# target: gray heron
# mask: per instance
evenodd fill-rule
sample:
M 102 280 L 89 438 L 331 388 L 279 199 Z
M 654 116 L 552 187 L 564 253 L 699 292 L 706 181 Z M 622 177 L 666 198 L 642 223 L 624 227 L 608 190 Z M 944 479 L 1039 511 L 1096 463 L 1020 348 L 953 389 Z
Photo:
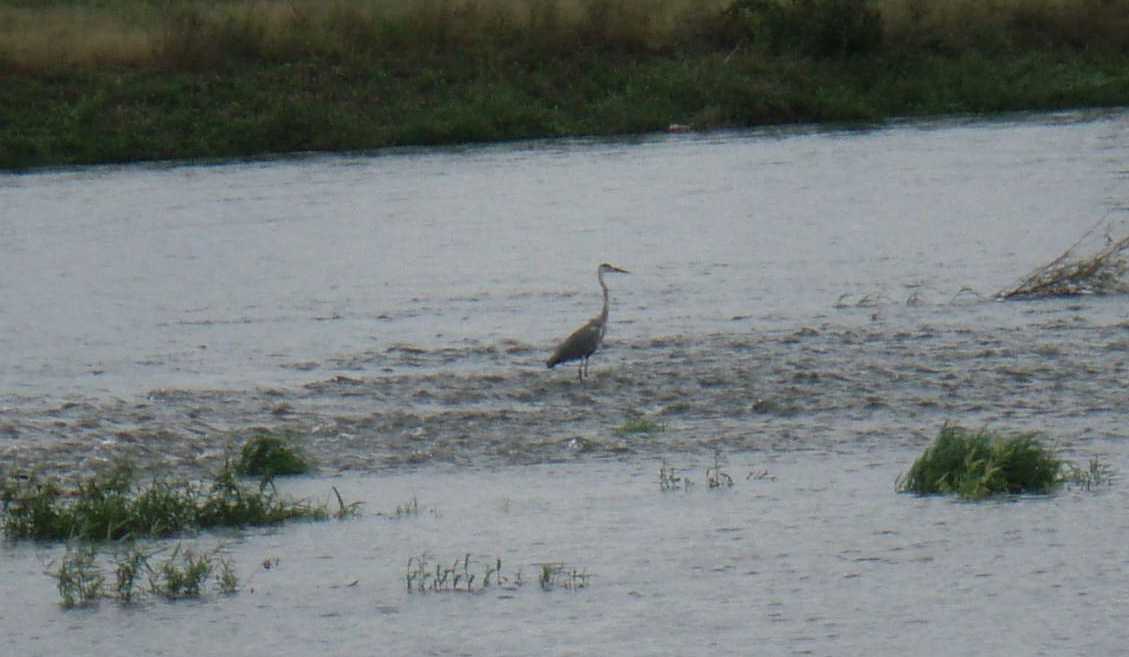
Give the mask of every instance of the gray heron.
M 597 269 L 597 277 L 603 293 L 603 307 L 601 313 L 576 330 L 560 344 L 546 363 L 548 368 L 553 368 L 556 364 L 577 360 L 581 361 L 578 368 L 578 380 L 583 381 L 587 373 L 588 359 L 600 346 L 606 333 L 609 305 L 608 289 L 603 277 L 605 273 L 629 273 L 628 271 L 603 262 Z

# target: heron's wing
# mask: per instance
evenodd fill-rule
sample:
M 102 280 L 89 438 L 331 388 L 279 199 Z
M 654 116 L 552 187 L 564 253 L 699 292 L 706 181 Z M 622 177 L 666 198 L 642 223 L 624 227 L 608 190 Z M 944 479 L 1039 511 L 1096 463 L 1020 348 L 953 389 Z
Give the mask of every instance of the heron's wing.
M 583 358 L 592 354 L 598 348 L 601 336 L 602 323 L 599 318 L 594 318 L 579 328 L 563 341 L 549 360 L 550 366 L 559 363 Z

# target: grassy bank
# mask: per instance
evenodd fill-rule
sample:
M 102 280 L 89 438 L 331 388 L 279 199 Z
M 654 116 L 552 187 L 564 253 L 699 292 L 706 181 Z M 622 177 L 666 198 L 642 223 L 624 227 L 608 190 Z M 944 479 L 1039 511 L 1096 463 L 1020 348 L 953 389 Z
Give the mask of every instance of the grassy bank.
M 993 3 L 935 0 L 488 0 L 225 1 L 63 0 L 54 3 L 0 0 L 0 168 L 173 158 L 222 158 L 307 150 L 341 150 L 571 135 L 635 133 L 666 129 L 672 122 L 702 129 L 788 122 L 874 120 L 894 116 L 1129 104 L 1129 0 L 1002 0 Z

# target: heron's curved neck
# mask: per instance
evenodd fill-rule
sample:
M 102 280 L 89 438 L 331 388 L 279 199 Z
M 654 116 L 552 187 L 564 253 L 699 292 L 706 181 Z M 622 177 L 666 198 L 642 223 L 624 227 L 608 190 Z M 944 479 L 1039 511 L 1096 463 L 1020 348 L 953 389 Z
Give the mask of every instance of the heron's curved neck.
M 602 289 L 603 297 L 603 307 L 600 316 L 601 323 L 605 323 L 607 319 L 609 310 L 609 292 L 603 277 L 603 270 L 598 270 L 598 280 Z

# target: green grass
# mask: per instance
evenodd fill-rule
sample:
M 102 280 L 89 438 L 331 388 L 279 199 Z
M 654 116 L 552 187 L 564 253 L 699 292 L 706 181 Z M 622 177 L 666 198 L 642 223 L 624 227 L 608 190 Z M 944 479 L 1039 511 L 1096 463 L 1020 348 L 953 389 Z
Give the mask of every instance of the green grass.
M 57 569 L 47 572 L 55 580 L 63 608 L 71 608 L 93 604 L 104 595 L 105 576 L 97 565 L 97 552 L 91 545 L 68 549 Z
M 397 505 L 395 512 L 394 517 L 398 518 L 418 516 L 419 510 L 418 499 L 414 495 L 411 500 L 403 504 Z
M 558 588 L 569 590 L 576 590 L 589 587 L 591 576 L 586 570 L 579 570 L 562 562 L 545 562 L 538 564 L 539 574 L 538 580 L 542 589 L 547 591 Z
M 694 482 L 691 478 L 683 474 L 679 474 L 680 470 L 669 464 L 664 460 L 658 469 L 660 490 L 664 492 L 679 490 L 688 492 L 693 488 Z M 704 473 L 704 477 L 706 484 L 709 489 L 733 488 L 736 482 L 731 475 L 723 469 L 723 458 L 720 450 L 715 450 L 712 465 L 707 466 Z M 768 469 L 751 469 L 743 479 L 747 480 L 766 481 L 775 481 L 775 476 L 770 474 Z
M 679 490 L 689 491 L 693 484 L 692 480 L 687 477 L 679 475 L 675 467 L 670 465 L 664 460 L 661 465 L 659 471 L 659 478 L 660 490 L 666 492 L 668 491 Z
M 666 430 L 667 426 L 645 417 L 634 417 L 626 420 L 620 425 L 614 428 L 614 432 L 619 435 L 625 435 L 662 432 Z
M 0 168 L 182 158 L 228 158 L 310 150 L 329 151 L 560 136 L 625 134 L 663 130 L 675 122 L 703 129 L 791 122 L 874 121 L 893 116 L 1129 105 L 1129 0 L 1003 0 L 988 7 L 970 0 L 462 0 L 261 3 L 245 1 L 154 3 L 137 0 L 30 2 L 0 0 Z
M 479 593 L 493 586 L 515 591 L 526 583 L 521 571 L 506 575 L 500 558 L 483 562 L 475 561 L 468 553 L 450 563 L 435 560 L 427 554 L 409 558 L 404 575 L 407 593 Z M 544 562 L 535 564 L 538 574 L 538 582 L 541 588 L 546 591 L 557 589 L 575 590 L 588 587 L 591 577 L 587 571 L 568 566 L 563 562 Z
M 105 585 L 107 577 L 98 561 L 98 552 L 95 544 L 85 543 L 68 547 L 56 568 L 47 571 L 47 575 L 55 579 L 63 608 L 70 608 L 93 605 L 102 599 L 109 598 L 123 604 L 131 604 L 148 594 L 170 600 L 203 597 L 209 581 L 214 581 L 216 590 L 225 594 L 234 593 L 238 588 L 238 579 L 231 560 L 221 555 L 219 548 L 211 552 L 197 552 L 178 543 L 168 557 L 162 560 L 155 558 L 163 549 L 146 550 L 131 542 L 122 550 L 118 550 L 113 558 L 114 588 L 107 592 Z
M 280 498 L 269 480 L 257 486 L 248 486 L 239 481 L 231 467 L 227 465 L 208 482 L 140 481 L 129 464 L 119 464 L 106 472 L 86 478 L 74 490 L 65 490 L 58 482 L 19 478 L 5 481 L 0 491 L 4 509 L 0 521 L 5 536 L 14 539 L 59 540 L 114 540 L 169 536 L 210 528 L 267 525 L 298 519 L 324 520 L 330 516 L 326 506 Z M 345 517 L 355 513 L 357 504 L 347 505 L 337 496 L 341 509 L 334 516 Z
M 249 437 L 241 448 L 239 460 L 235 464 L 235 473 L 245 476 L 255 476 L 267 478 L 278 476 L 306 474 L 311 470 L 309 462 L 294 443 L 293 438 L 261 432 Z
M 173 554 L 155 568 L 148 568 L 150 589 L 168 599 L 189 598 L 197 598 L 202 594 L 204 587 L 214 570 L 214 561 L 212 555 L 196 552 L 189 549 L 183 549 L 179 543 L 174 549 Z
M 524 585 L 520 570 L 513 576 L 503 575 L 501 558 L 479 564 L 468 552 L 464 557 L 454 560 L 449 567 L 445 562 L 434 561 L 427 555 L 409 558 L 405 574 L 407 592 L 412 593 L 464 592 L 469 593 L 480 592 L 493 586 L 513 589 Z
M 974 431 L 947 422 L 933 443 L 914 463 L 897 484 L 898 491 L 921 495 L 954 494 L 966 499 L 977 500 L 995 495 L 1028 493 L 1043 494 L 1051 492 L 1062 484 L 1070 474 L 1068 464 L 1055 456 L 1054 451 L 1042 445 L 1034 433 L 1022 433 L 1007 435 L 984 430 Z
M 722 470 L 722 460 L 720 450 L 715 450 L 714 457 L 714 462 L 712 467 L 707 467 L 705 475 L 708 487 L 712 489 L 725 487 L 730 488 L 734 486 L 734 481 L 730 475 Z

